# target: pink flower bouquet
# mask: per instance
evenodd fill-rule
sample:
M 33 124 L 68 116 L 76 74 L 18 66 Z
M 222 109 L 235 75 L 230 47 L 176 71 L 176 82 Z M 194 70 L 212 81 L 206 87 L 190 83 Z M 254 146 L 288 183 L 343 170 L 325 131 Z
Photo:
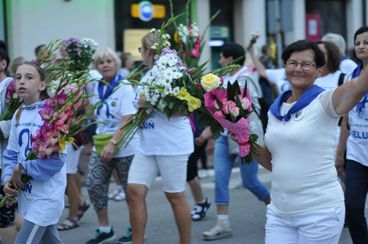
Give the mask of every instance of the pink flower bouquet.
M 239 155 L 243 162 L 249 163 L 252 159 L 251 154 L 253 150 L 255 150 L 256 145 L 255 143 L 259 136 L 250 133 L 249 121 L 248 117 L 252 110 L 251 100 L 248 89 L 240 87 L 237 81 L 232 84 L 229 83 L 226 89 L 222 87 L 215 88 L 206 92 L 204 96 L 205 106 L 215 119 L 220 123 L 222 127 L 228 130 L 228 132 L 239 145 Z
M 6 94 L 6 105 L 5 110 L 1 116 L 0 117 L 0 121 L 3 120 L 11 120 L 13 115 L 14 115 L 15 111 L 19 108 L 22 103 L 22 101 L 18 96 L 15 91 L 15 80 L 12 80 L 7 87 Z

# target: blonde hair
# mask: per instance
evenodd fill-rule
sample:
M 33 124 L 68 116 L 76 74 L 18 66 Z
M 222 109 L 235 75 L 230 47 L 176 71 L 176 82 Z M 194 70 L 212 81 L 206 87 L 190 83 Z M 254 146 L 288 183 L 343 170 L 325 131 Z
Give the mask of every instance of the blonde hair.
M 142 39 L 142 44 L 144 48 L 152 50 L 152 46 L 159 41 L 159 34 L 156 30 L 155 32 L 150 32 L 143 36 Z
M 93 64 L 95 69 L 96 68 L 97 70 L 97 65 L 100 60 L 106 58 L 111 58 L 115 61 L 117 70 L 121 67 L 121 61 L 116 52 L 109 48 L 102 48 L 96 53 L 95 58 Z

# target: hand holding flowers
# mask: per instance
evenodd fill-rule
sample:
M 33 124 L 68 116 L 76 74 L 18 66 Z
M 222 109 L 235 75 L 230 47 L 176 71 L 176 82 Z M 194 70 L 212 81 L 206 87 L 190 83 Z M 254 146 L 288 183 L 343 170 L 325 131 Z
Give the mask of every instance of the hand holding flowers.
M 250 41 L 246 49 L 248 50 L 246 51 L 250 51 L 254 45 L 260 37 L 260 34 L 258 33 L 254 33 L 256 34 L 252 34 Z
M 43 121 L 42 125 L 32 137 L 31 151 L 28 154 L 25 160 L 29 160 L 50 158 L 55 154 L 61 154 L 64 150 L 67 142 L 72 142 L 75 134 L 79 132 L 81 123 L 86 120 L 90 113 L 88 112 L 82 114 L 78 112 L 82 109 L 82 101 L 86 98 L 83 92 L 87 82 L 88 70 L 69 70 L 64 67 L 70 63 L 70 59 L 59 64 L 47 65 L 48 70 L 55 71 L 50 73 L 50 80 L 59 80 L 58 86 L 55 92 L 55 96 L 44 101 L 44 104 L 39 113 Z M 33 178 L 20 172 L 18 163 L 9 182 L 9 187 L 13 187 L 17 193 L 23 185 L 29 182 Z M 0 203 L 0 207 L 13 201 L 14 194 L 10 190 Z

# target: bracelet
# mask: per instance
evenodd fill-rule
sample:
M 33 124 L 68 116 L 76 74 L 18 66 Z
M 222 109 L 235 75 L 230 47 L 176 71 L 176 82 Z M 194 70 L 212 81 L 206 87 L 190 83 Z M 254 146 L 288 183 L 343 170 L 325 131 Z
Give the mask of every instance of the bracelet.
M 117 145 L 117 141 L 113 139 L 111 139 L 110 141 L 115 147 Z

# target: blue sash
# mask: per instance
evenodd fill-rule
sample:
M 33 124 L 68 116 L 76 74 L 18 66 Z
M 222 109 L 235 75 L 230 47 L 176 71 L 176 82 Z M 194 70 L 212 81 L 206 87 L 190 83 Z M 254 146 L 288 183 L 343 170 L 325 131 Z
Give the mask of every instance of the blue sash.
M 368 100 L 368 93 L 365 93 L 364 98 L 363 96 L 363 101 L 362 99 L 359 103 L 358 102 L 356 106 L 356 110 L 359 114 L 365 106 L 365 102 L 366 104 Z M 355 70 L 354 70 L 352 74 L 352 78 L 356 78 L 356 77 L 360 76 L 360 74 L 362 70 L 362 64 L 360 64 L 360 66 L 359 64 Z
M 277 97 L 273 103 L 270 108 L 270 112 L 278 119 L 281 121 L 283 120 L 287 122 L 288 121 L 290 120 L 292 114 L 298 113 L 300 111 L 310 104 L 320 93 L 324 91 L 321 87 L 314 85 L 307 90 L 303 93 L 303 94 L 285 115 L 281 115 L 280 111 L 282 103 L 286 101 L 291 95 L 291 90 L 287 90 Z
M 116 87 L 121 83 L 117 82 L 123 79 L 121 75 L 117 75 L 117 76 L 110 80 L 109 84 L 105 89 L 105 85 L 103 82 L 99 82 L 98 85 L 98 93 L 101 105 L 97 108 L 97 115 L 101 114 L 100 113 L 100 109 L 104 106 L 106 106 L 106 117 L 109 118 L 109 117 L 114 118 L 114 117 L 109 111 L 109 106 L 106 100 L 112 93 Z

